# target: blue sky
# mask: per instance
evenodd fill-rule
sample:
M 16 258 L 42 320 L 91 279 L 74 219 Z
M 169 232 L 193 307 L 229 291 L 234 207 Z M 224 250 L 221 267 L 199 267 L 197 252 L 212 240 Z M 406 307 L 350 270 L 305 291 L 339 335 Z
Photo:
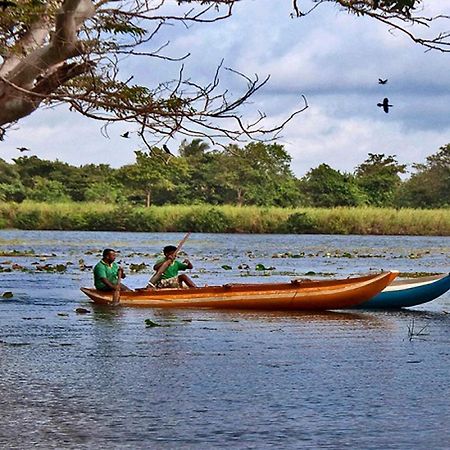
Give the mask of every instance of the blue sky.
M 182 26 L 166 27 L 159 36 L 160 42 L 170 40 L 169 54 L 176 57 L 190 51 L 192 56 L 185 63 L 185 72 L 193 79 L 202 82 L 210 81 L 218 64 L 224 58 L 224 65 L 249 75 L 272 76 L 269 82 L 244 110 L 251 119 L 259 109 L 267 114 L 267 126 L 277 124 L 301 105 L 301 93 L 308 98 L 309 108 L 290 123 L 276 142 L 283 144 L 292 157 L 292 168 L 297 177 L 323 162 L 342 171 L 352 171 L 372 153 L 396 154 L 400 163 L 424 162 L 425 158 L 450 141 L 450 54 L 433 51 L 428 52 L 398 32 L 393 33 L 387 26 L 350 15 L 329 4 L 324 4 L 308 16 L 300 19 L 290 19 L 291 5 L 289 0 L 247 0 L 237 4 L 232 18 L 215 24 L 196 25 L 187 30 Z M 30 153 L 46 159 L 57 159 L 77 165 L 89 163 L 107 163 L 115 167 L 134 161 L 134 151 L 141 146 L 138 137 L 126 140 L 119 137 L 125 130 L 137 130 L 128 124 L 110 126 L 108 139 L 101 134 L 101 123 L 92 121 L 70 112 L 64 106 L 41 110 L 22 120 L 0 145 L 0 157 L 9 161 L 20 154 L 15 147 L 25 146 L 33 149 Z M 140 59 L 124 61 L 125 70 L 138 80 L 153 85 L 173 77 L 179 70 L 178 64 Z M 224 86 L 238 94 L 244 84 L 234 77 L 223 77 Z M 426 5 L 441 13 L 450 14 L 450 5 L 442 7 L 442 2 L 425 1 Z M 376 104 L 388 96 L 393 106 L 389 114 L 385 114 Z M 178 148 L 181 139 L 167 143 L 171 149 Z M 389 78 L 387 85 L 378 85 L 378 78 Z

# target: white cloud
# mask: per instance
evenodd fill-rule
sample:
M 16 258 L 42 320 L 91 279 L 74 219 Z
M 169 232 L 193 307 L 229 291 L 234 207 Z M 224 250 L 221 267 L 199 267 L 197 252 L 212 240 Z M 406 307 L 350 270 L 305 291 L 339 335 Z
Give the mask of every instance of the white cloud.
M 301 107 L 301 93 L 307 96 L 310 107 L 287 126 L 281 141 L 293 157 L 293 170 L 299 176 L 323 162 L 342 171 L 351 171 L 371 153 L 396 154 L 402 163 L 420 162 L 450 140 L 450 100 L 447 75 L 450 71 L 450 54 L 427 52 L 399 32 L 392 34 L 386 26 L 368 19 L 346 14 L 326 3 L 306 18 L 290 19 L 291 1 L 269 0 L 248 0 L 237 3 L 232 19 L 212 24 L 198 24 L 187 30 L 183 26 L 165 28 L 154 48 L 169 39 L 172 43 L 165 52 L 171 56 L 180 56 L 190 51 L 193 55 L 185 64 L 185 72 L 195 80 L 211 81 L 217 64 L 225 57 L 225 64 L 250 75 L 257 73 L 262 77 L 271 73 L 271 80 L 245 110 L 252 116 L 259 108 L 268 114 L 268 125 L 282 122 L 296 107 Z M 19 130 L 11 132 L 6 141 L 0 143 L 0 157 L 8 159 L 19 156 L 16 147 L 29 146 L 40 158 L 59 159 L 73 164 L 108 163 L 116 167 L 134 161 L 134 151 L 140 144 L 135 135 L 130 140 L 120 139 L 120 134 L 134 128 L 125 125 L 110 127 L 110 140 L 103 137 L 100 131 L 101 123 L 82 118 L 61 107 L 53 111 L 40 111 L 21 121 Z M 125 71 L 134 75 L 136 82 L 159 83 L 177 75 L 180 64 L 141 59 L 136 62 L 129 59 L 124 62 Z M 224 87 L 237 94 L 245 85 L 238 79 L 223 74 Z M 384 114 L 375 104 L 386 96 L 390 98 L 394 106 L 389 114 Z M 450 12 L 450 6 L 442 6 L 442 2 L 426 2 L 435 12 Z M 390 79 L 386 86 L 377 85 L 378 77 Z M 308 9 L 306 0 L 301 7 Z

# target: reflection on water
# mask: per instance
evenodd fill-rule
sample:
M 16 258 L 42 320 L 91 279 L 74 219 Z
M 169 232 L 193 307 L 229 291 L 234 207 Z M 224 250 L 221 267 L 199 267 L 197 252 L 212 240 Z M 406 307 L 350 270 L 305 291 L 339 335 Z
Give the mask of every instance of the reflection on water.
M 446 393 L 449 379 L 450 307 L 449 294 L 416 310 L 391 312 L 343 311 L 316 313 L 105 308 L 93 307 L 78 290 L 81 285 L 91 284 L 91 272 L 80 272 L 75 264 L 64 273 L 0 272 L 0 291 L 13 290 L 13 299 L 0 301 L 0 448 L 130 448 L 282 448 L 447 449 L 450 435 L 447 423 L 450 407 Z M 198 273 L 204 283 L 221 283 L 241 276 L 236 266 L 243 262 L 278 267 L 274 278 L 287 279 L 283 271 L 307 272 L 308 267 L 341 275 L 402 265 L 401 271 L 448 271 L 448 254 L 442 254 L 441 248 L 450 248 L 449 238 L 387 238 L 272 236 L 230 236 L 195 235 L 186 250 L 204 271 Z M 93 263 L 98 255 L 84 255 L 87 250 L 103 247 L 108 240 L 131 252 L 157 252 L 163 243 L 161 236 L 142 234 L 1 232 L 0 250 L 31 247 L 38 253 L 57 253 L 49 262 L 86 260 L 87 265 Z M 320 241 L 344 249 L 373 248 L 385 257 L 354 259 L 315 257 L 292 259 L 273 259 L 272 253 L 320 247 Z M 431 250 L 418 260 L 399 257 L 401 252 Z M 133 287 L 144 281 L 149 274 L 130 275 L 127 281 Z M 423 336 L 411 336 L 409 332 L 413 319 L 417 330 L 425 328 Z M 79 305 L 92 311 L 87 315 L 74 313 Z M 35 258 L 22 258 L 20 264 L 29 267 Z M 160 326 L 146 328 L 144 319 L 150 319 Z M 264 281 L 268 278 L 256 274 L 253 281 Z M 221 270 L 223 263 L 233 267 L 232 271 Z M 177 242 L 179 235 L 174 234 L 169 241 Z M 258 256 L 248 257 L 249 249 Z

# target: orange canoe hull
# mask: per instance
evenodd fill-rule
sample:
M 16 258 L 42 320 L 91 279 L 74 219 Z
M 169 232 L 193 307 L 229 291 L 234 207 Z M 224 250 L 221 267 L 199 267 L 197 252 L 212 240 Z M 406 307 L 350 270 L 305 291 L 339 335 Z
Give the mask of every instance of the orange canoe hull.
M 322 281 L 296 281 L 285 283 L 235 284 L 184 289 L 171 289 L 141 290 L 121 293 L 120 300 L 120 306 L 127 306 L 169 308 L 203 308 L 226 309 L 281 310 L 320 310 L 343 309 L 358 305 L 368 300 L 379 293 L 399 274 L 395 271 L 362 277 Z M 107 305 L 112 303 L 112 293 L 107 293 L 88 288 L 81 288 L 82 292 L 86 294 L 94 303 Z

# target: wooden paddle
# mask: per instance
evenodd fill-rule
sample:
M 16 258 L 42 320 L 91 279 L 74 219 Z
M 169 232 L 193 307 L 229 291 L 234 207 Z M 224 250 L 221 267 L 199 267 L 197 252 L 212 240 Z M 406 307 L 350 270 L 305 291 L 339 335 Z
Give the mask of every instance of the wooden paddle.
M 116 287 L 113 294 L 112 303 L 114 305 L 118 305 L 120 301 L 120 297 L 121 289 L 120 291 L 121 283 L 121 268 L 119 265 L 118 274 L 118 278 Z
M 191 233 L 189 231 L 180 242 L 177 247 L 174 253 L 173 254 L 173 260 L 171 259 L 168 260 L 162 263 L 155 274 L 150 278 L 149 284 L 150 286 L 154 285 L 159 281 L 163 274 L 166 269 L 167 269 L 176 257 L 181 248 L 186 241 L 189 237 Z

